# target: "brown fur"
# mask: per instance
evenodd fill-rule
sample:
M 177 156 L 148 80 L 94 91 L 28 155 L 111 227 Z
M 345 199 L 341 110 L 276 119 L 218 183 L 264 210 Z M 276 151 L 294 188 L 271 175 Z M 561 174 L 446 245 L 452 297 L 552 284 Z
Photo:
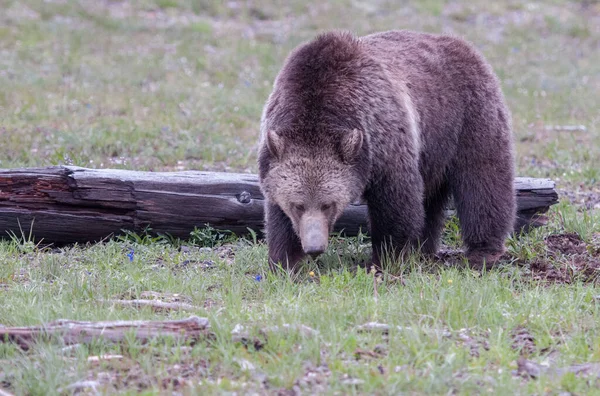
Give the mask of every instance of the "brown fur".
M 279 263 L 292 270 L 306 253 L 317 254 L 322 251 L 320 223 L 328 233 L 347 205 L 361 195 L 367 200 L 373 248 L 373 264 L 379 265 L 386 246 L 397 254 L 407 246 L 420 246 L 425 253 L 437 252 L 444 221 L 443 207 L 451 193 L 454 197 L 467 254 L 474 267 L 496 260 L 504 250 L 504 240 L 512 228 L 515 216 L 514 165 L 510 119 L 497 79 L 491 68 L 474 48 L 458 38 L 405 31 L 391 31 L 358 38 L 348 33 L 332 32 L 324 34 L 294 50 L 285 62 L 263 111 L 259 160 L 260 183 L 266 199 L 266 230 L 271 265 Z

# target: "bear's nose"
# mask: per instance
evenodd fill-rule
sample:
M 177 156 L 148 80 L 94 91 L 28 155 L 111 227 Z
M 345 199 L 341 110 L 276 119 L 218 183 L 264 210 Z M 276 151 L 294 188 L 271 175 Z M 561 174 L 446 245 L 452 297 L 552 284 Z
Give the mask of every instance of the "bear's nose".
M 299 234 L 304 253 L 309 255 L 314 258 L 321 254 L 326 250 L 328 243 L 328 234 L 327 219 L 320 213 L 307 213 L 301 218 L 299 226 Z
M 304 249 L 305 253 L 309 255 L 313 260 L 317 258 L 319 255 L 323 253 L 325 249 L 322 247 L 306 247 L 308 248 Z

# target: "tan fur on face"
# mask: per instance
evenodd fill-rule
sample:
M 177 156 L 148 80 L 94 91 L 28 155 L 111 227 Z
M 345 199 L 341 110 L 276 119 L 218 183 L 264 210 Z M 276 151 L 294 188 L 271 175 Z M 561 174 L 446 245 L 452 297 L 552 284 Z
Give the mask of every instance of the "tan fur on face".
M 288 159 L 284 158 L 274 166 L 262 183 L 263 190 L 266 196 L 271 198 L 288 216 L 292 221 L 295 231 L 299 233 L 300 216 L 294 209 L 294 205 L 303 205 L 306 212 L 311 211 L 321 210 L 324 205 L 335 205 L 327 214 L 327 228 L 331 231 L 336 221 L 350 203 L 361 193 L 354 188 L 356 184 L 348 166 L 330 157 L 324 159 L 292 156 Z

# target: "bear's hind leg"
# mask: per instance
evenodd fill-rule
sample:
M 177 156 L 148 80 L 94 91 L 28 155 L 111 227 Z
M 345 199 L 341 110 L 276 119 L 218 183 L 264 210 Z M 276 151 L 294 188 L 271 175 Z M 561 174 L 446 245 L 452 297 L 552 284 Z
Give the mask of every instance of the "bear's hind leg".
M 489 268 L 496 262 L 505 251 L 504 244 L 506 238 L 512 229 L 514 220 L 514 199 L 512 178 L 507 175 L 496 176 L 492 175 L 484 176 L 480 174 L 470 174 L 462 177 L 462 181 L 453 190 L 456 207 L 464 243 L 467 248 L 466 252 L 470 265 L 476 269 Z
M 298 263 L 305 255 L 302 249 L 300 240 L 293 229 L 291 221 L 278 205 L 271 203 L 266 203 L 266 236 L 269 253 L 268 252 L 270 269 L 274 272 L 278 269 L 280 263 L 285 270 L 295 272 Z
M 444 207 L 448 200 L 449 192 L 448 186 L 446 182 L 443 182 L 441 186 L 439 186 L 435 192 L 426 197 L 425 202 L 425 224 L 420 238 L 421 248 L 421 252 L 425 254 L 432 255 L 437 253 L 445 221 Z
M 467 257 L 471 266 L 478 269 L 491 267 L 505 251 L 504 244 L 506 238 L 513 229 L 516 211 L 516 200 L 513 183 L 514 175 L 514 168 L 509 134 L 509 130 L 501 131 L 492 131 L 492 127 L 483 122 L 478 125 L 478 135 L 463 147 L 452 168 L 451 185 L 464 243 L 467 249 Z

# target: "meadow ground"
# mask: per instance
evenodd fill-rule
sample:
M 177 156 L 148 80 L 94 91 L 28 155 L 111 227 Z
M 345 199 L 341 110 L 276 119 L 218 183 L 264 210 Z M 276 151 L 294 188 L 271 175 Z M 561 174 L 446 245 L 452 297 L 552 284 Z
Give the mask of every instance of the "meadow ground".
M 600 3 L 596 1 L 468 1 L 268 1 L 146 0 L 134 1 L 0 0 L 0 168 L 74 163 L 81 166 L 149 170 L 200 169 L 255 172 L 256 146 L 260 113 L 274 77 L 289 50 L 326 28 L 350 29 L 360 34 L 397 27 L 462 35 L 476 44 L 497 71 L 512 112 L 520 175 L 555 179 L 562 203 L 551 209 L 549 225 L 508 241 L 508 252 L 499 268 L 483 274 L 418 257 L 389 265 L 381 277 L 354 271 L 354 264 L 369 255 L 368 238 L 335 238 L 319 264 L 309 264 L 295 281 L 266 274 L 266 246 L 250 237 L 234 238 L 208 230 L 198 230 L 186 241 L 135 234 L 96 245 L 47 248 L 19 234 L 0 243 L 0 324 L 7 326 L 37 325 L 60 318 L 79 320 L 173 319 L 196 315 L 209 318 L 214 337 L 190 345 L 161 339 L 143 346 L 132 337 L 117 345 L 99 341 L 68 349 L 55 340 L 40 341 L 26 352 L 9 343 L 0 343 L 0 389 L 16 394 L 40 395 L 78 392 L 210 393 L 473 394 L 600 394 L 600 50 Z M 181 300 L 196 307 L 190 312 L 160 312 L 99 301 L 143 297 L 149 292 L 163 293 L 157 298 Z M 455 221 L 450 221 L 443 238 L 449 247 L 458 248 L 461 240 Z M 388 325 L 386 330 L 360 327 L 371 322 Z M 254 342 L 240 342 L 240 333 Z M 277 325 L 279 331 L 263 331 Z M 108 354 L 114 359 L 96 359 Z

